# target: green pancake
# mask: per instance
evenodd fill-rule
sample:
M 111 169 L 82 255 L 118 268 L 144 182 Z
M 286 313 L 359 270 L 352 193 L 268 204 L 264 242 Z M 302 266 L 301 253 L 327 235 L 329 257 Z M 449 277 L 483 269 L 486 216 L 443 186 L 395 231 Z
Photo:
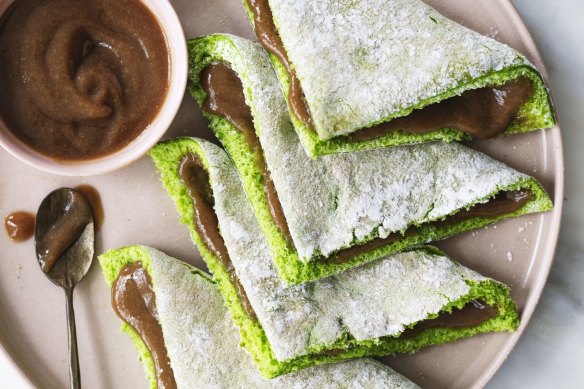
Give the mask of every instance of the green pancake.
M 139 261 L 152 279 L 159 322 L 162 328 L 166 347 L 178 388 L 305 388 L 341 387 L 355 389 L 365 388 L 412 389 L 419 387 L 387 366 L 371 359 L 359 359 L 312 368 L 269 380 L 261 376 L 254 366 L 248 354 L 239 346 L 240 338 L 215 283 L 201 271 L 151 248 L 140 246 L 131 246 L 106 252 L 98 258 L 107 282 L 110 287 L 124 266 Z M 128 325 L 124 323 L 121 330 L 129 334 L 137 349 L 153 389 L 157 387 L 153 361 L 148 350 L 138 334 Z
M 531 82 L 531 94 L 519 108 L 515 117 L 504 130 L 505 135 L 520 133 L 551 127 L 556 123 L 550 97 L 541 75 L 523 55 L 504 44 L 470 30 L 446 18 L 419 0 L 358 0 L 354 1 L 266 0 L 269 4 L 272 18 L 292 70 L 298 79 L 302 94 L 302 99 L 308 108 L 311 125 L 299 118 L 290 110 L 294 125 L 307 153 L 313 157 L 328 154 L 439 140 L 446 141 L 469 139 L 471 135 L 449 126 L 421 133 L 409 133 L 396 130 L 377 137 L 362 139 L 353 136 L 363 129 L 409 115 L 416 110 L 478 88 L 499 86 L 523 76 Z M 281 88 L 288 102 L 291 78 L 284 63 L 275 55 L 270 53 L 270 59 L 277 73 Z M 254 15 L 247 0 L 242 0 L 253 27 Z M 271 17 L 264 12 L 262 18 Z
M 209 142 L 193 138 L 181 138 L 156 145 L 150 153 L 160 173 L 164 185 L 179 211 L 181 223 L 185 224 L 214 277 L 236 324 L 240 329 L 243 345 L 251 355 L 262 374 L 271 377 L 323 363 L 364 356 L 380 356 L 415 351 L 425 346 L 440 344 L 486 332 L 515 330 L 519 322 L 515 305 L 506 286 L 455 263 L 435 248 L 427 247 L 393 255 L 330 277 L 297 286 L 284 287 L 281 283 L 267 244 L 232 162 L 224 151 Z M 454 328 L 439 325 L 413 334 L 404 331 L 427 319 L 468 306 L 473 301 L 481 301 L 486 307 L 494 307 L 493 315 L 471 325 Z M 201 213 L 198 201 L 213 203 L 214 213 L 218 222 L 216 227 L 200 226 L 194 216 Z M 210 228 L 216 228 L 228 252 L 229 265 L 209 244 Z M 196 183 L 185 183 L 180 172 L 183 161 L 193 156 L 200 162 L 195 171 L 188 172 L 188 177 L 200 177 Z M 189 188 L 210 188 L 209 200 L 196 200 Z M 200 169 L 205 169 L 206 175 L 200 174 Z
M 190 91 L 201 106 L 207 97 L 201 86 L 199 75 L 210 63 L 223 62 L 231 67 L 243 85 L 246 104 L 250 107 L 256 133 L 261 147 L 250 146 L 246 137 L 233 123 L 222 117 L 204 112 L 213 130 L 234 162 L 268 243 L 281 279 L 288 284 L 298 284 L 328 276 L 409 247 L 441 239 L 507 218 L 552 209 L 551 200 L 536 180 L 482 154 L 457 143 L 436 142 L 324 156 L 315 160 L 307 157 L 292 125 L 274 72 L 265 53 L 259 44 L 232 35 L 212 35 L 188 41 Z M 477 216 L 445 224 L 441 221 L 472 206 L 492 201 L 500 194 L 514 191 L 529 192 L 532 197 L 518 209 L 487 217 Z M 267 166 L 267 173 L 275 188 L 290 236 L 286 235 L 274 220 L 264 187 L 266 180 L 258 164 L 263 158 Z M 349 255 L 342 262 L 336 259 L 338 252 L 388 237 L 395 237 L 393 241 L 372 247 L 365 247 L 361 252 Z

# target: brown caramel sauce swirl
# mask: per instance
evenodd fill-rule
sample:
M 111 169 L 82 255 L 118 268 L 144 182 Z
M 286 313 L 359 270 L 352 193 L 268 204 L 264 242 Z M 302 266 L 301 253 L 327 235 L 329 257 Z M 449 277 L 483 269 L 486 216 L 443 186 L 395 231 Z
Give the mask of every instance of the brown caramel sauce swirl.
M 283 211 L 264 159 L 260 143 L 253 126 L 253 119 L 250 108 L 246 104 L 243 92 L 243 87 L 236 73 L 224 63 L 211 63 L 201 73 L 201 85 L 207 96 L 203 104 L 203 111 L 228 119 L 243 133 L 248 146 L 254 153 L 257 168 L 262 174 L 267 201 L 271 212 L 272 219 L 278 227 L 289 244 L 293 243 Z M 450 225 L 469 219 L 477 217 L 495 217 L 499 215 L 510 213 L 523 207 L 532 197 L 529 191 L 518 190 L 501 192 L 484 204 L 478 204 L 467 210 L 462 210 L 443 221 L 437 221 L 427 224 Z M 328 257 L 317 258 L 317 260 L 338 263 L 347 262 L 360 254 L 392 243 L 404 237 L 400 232 L 395 232 L 384 238 L 377 238 L 363 244 L 344 249 Z M 405 231 L 406 237 L 418 233 L 414 226 Z
M 158 112 L 166 96 L 169 78 L 169 55 L 165 36 L 154 15 L 138 0 L 119 2 L 115 0 L 19 0 L 13 4 L 0 20 L 0 115 L 10 131 L 23 142 L 39 152 L 56 159 L 83 160 L 104 156 L 122 148 L 144 131 Z

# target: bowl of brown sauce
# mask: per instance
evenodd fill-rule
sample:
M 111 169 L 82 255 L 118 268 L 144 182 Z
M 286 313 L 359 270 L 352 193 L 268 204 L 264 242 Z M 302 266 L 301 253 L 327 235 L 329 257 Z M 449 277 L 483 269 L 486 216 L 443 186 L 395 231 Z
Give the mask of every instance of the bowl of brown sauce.
M 187 77 L 187 58 L 185 38 L 178 18 L 168 0 L 15 0 L 0 2 L 0 145 L 17 158 L 39 169 L 56 174 L 82 176 L 100 174 L 120 168 L 142 156 L 161 138 L 171 124 L 183 98 Z

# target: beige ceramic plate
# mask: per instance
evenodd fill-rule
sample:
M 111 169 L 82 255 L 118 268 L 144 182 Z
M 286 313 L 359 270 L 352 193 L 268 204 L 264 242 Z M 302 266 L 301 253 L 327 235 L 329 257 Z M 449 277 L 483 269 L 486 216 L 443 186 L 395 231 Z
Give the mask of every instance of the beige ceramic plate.
M 424 387 L 466 388 L 483 386 L 505 359 L 525 327 L 541 293 L 552 260 L 557 238 L 562 203 L 563 171 L 560 130 L 556 128 L 505 139 L 476 143 L 472 145 L 522 171 L 538 178 L 553 198 L 556 208 L 554 212 L 511 220 L 440 243 L 440 247 L 466 265 L 510 285 L 524 319 L 520 330 L 513 334 L 488 334 L 446 345 L 427 349 L 417 354 L 384 359 L 391 365 Z M 57 187 L 89 183 L 101 191 L 106 217 L 97 242 L 97 252 L 125 245 L 139 243 L 153 246 L 199 266 L 203 264 L 184 227 L 180 226 L 174 206 L 163 190 L 150 160 L 145 157 L 123 170 L 94 178 L 79 179 L 54 176 L 36 171 L 0 150 L 0 216 L 16 210 L 35 211 L 44 196 Z M 33 384 L 43 388 L 64 388 L 68 382 L 64 294 L 41 274 L 34 256 L 32 241 L 19 244 L 11 243 L 4 233 L 0 233 L 0 342 L 22 372 Z M 128 338 L 118 331 L 119 323 L 110 306 L 110 294 L 95 263 L 86 279 L 76 288 L 75 295 L 82 378 L 85 388 L 146 388 L 147 384 L 142 368 Z M 431 0 L 431 4 L 456 21 L 511 45 L 526 55 L 544 73 L 541 59 L 525 27 L 508 0 Z M 249 37 L 253 36 L 239 0 L 178 0 L 174 2 L 188 37 L 217 32 L 229 32 Z M 187 97 L 167 138 L 182 135 L 212 137 L 193 100 Z

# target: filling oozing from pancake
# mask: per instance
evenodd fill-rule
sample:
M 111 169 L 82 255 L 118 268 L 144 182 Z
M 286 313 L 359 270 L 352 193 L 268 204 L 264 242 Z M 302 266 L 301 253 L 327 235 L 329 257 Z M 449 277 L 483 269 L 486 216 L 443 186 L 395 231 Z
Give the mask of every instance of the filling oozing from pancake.
M 188 188 L 189 194 L 194 204 L 194 221 L 195 227 L 206 248 L 217 257 L 229 275 L 232 283 L 235 287 L 246 314 L 256 321 L 257 317 L 243 287 L 239 281 L 220 232 L 217 216 L 213 208 L 214 200 L 208 173 L 200 159 L 193 154 L 187 154 L 181 161 L 179 172 L 183 184 Z M 435 328 L 467 328 L 474 327 L 498 315 L 498 310 L 479 300 L 466 303 L 461 309 L 454 308 L 451 313 L 442 311 L 437 317 L 419 322 L 413 328 L 405 330 L 400 336 L 414 336 L 425 330 Z M 326 350 L 323 354 L 328 354 L 343 351 L 341 350 Z
M 245 102 L 242 85 L 236 73 L 227 64 L 218 62 L 208 65 L 201 73 L 201 83 L 207 95 L 202 107 L 206 112 L 226 118 L 243 134 L 245 140 L 256 156 L 256 166 L 261 172 L 265 182 L 269 182 L 271 187 L 265 189 L 272 216 L 278 226 L 285 225 L 285 229 L 280 230 L 292 242 L 278 198 L 263 157 L 263 153 L 254 129 L 251 111 Z M 187 154 L 182 160 L 179 170 L 179 174 L 184 185 L 188 188 L 189 194 L 194 204 L 194 222 L 196 230 L 207 248 L 219 259 L 231 278 L 247 314 L 252 318 L 257 319 L 256 315 L 236 274 L 220 232 L 217 216 L 213 208 L 214 200 L 208 172 L 200 159 L 193 154 Z M 491 307 L 482 301 L 470 301 L 461 309 L 454 308 L 451 313 L 442 311 L 436 318 L 422 321 L 404 332 L 403 336 L 411 336 L 428 329 L 440 327 L 451 328 L 460 328 L 473 327 L 496 316 L 498 311 L 495 307 Z M 486 204 L 476 205 L 468 210 L 464 210 L 451 217 L 452 223 L 474 217 L 488 217 L 496 214 L 512 212 L 525 204 L 530 198 L 529 192 L 517 191 L 502 192 Z M 386 239 L 376 239 L 363 245 L 342 250 L 333 257 L 325 260 L 344 261 L 376 246 L 383 245 L 400 238 L 403 234 L 397 233 Z M 416 228 L 412 228 L 405 234 L 414 234 Z M 448 223 L 447 220 L 434 223 Z
M 255 131 L 251 111 L 245 101 L 242 84 L 233 70 L 224 63 L 215 63 L 202 70 L 200 78 L 202 87 L 207 95 L 202 107 L 206 112 L 226 118 L 243 134 L 246 142 L 253 151 L 257 169 L 261 172 L 264 186 L 264 191 L 268 200 L 269 207 L 272 218 L 288 242 L 292 245 L 292 242 L 287 223 L 272 180 L 266 165 L 262 149 Z
M 425 133 L 444 128 L 453 128 L 482 139 L 491 138 L 501 134 L 517 117 L 519 110 L 534 92 L 531 81 L 525 77 L 519 77 L 500 85 L 491 85 L 466 91 L 461 94 L 413 111 L 408 115 L 358 130 L 347 136 L 350 141 L 365 141 L 377 138 L 392 132 L 415 133 Z M 276 56 L 286 69 L 290 79 L 288 98 L 292 113 L 310 129 L 314 131 L 312 120 L 298 77 L 292 68 L 285 49 L 274 22 L 268 0 L 246 0 L 249 8 L 253 13 L 255 33 L 259 41 L 268 52 Z
M 218 259 L 229 274 L 231 281 L 235 287 L 238 295 L 247 314 L 251 318 L 255 319 L 256 315 L 243 287 L 240 282 L 236 274 L 235 269 L 231 261 L 222 236 L 220 234 L 217 216 L 213 208 L 214 200 L 208 173 L 200 159 L 193 154 L 188 154 L 182 159 L 179 170 L 179 174 L 182 182 L 187 188 L 193 203 L 194 209 L 194 225 L 197 232 L 206 248 Z
M 201 85 L 206 94 L 206 98 L 203 104 L 203 110 L 208 113 L 222 117 L 230 121 L 243 135 L 249 147 L 253 151 L 257 169 L 261 172 L 265 192 L 272 219 L 288 243 L 293 247 L 293 241 L 279 199 L 264 158 L 262 149 L 253 124 L 253 119 L 250 108 L 245 101 L 242 84 L 236 73 L 226 63 L 214 62 L 203 69 L 200 75 Z M 532 193 L 528 190 L 522 190 L 502 191 L 485 203 L 475 205 L 466 210 L 461 210 L 441 221 L 430 222 L 425 224 L 440 227 L 451 226 L 473 218 L 492 218 L 511 213 L 520 209 L 532 199 Z M 367 242 L 343 249 L 327 257 L 321 256 L 314 260 L 339 263 L 346 262 L 361 254 L 385 245 L 391 244 L 405 237 L 417 234 L 417 227 L 412 226 L 403 233 L 395 232 L 384 238 L 375 238 Z
M 123 268 L 112 286 L 112 306 L 119 317 L 137 331 L 150 352 L 154 362 L 158 389 L 176 389 L 177 386 L 164 341 L 162 329 L 158 319 L 155 297 L 150 277 L 140 262 L 135 262 Z
M 441 312 L 437 317 L 421 321 L 417 323 L 410 329 L 405 330 L 400 337 L 407 337 L 414 336 L 428 329 L 437 328 L 467 328 L 474 327 L 498 315 L 497 309 L 487 304 L 481 300 L 474 300 L 467 303 L 460 309 L 454 308 L 451 313 L 445 312 Z
M 475 300 L 467 302 L 461 309 L 453 308 L 451 312 L 440 312 L 437 317 L 430 319 L 423 320 L 417 323 L 411 328 L 405 330 L 398 336 L 401 338 L 414 338 L 426 330 L 438 328 L 460 329 L 476 327 L 486 321 L 497 316 L 498 312 L 497 308 L 487 305 L 483 300 Z M 342 349 L 331 349 L 322 352 L 322 354 L 333 356 L 346 351 Z

